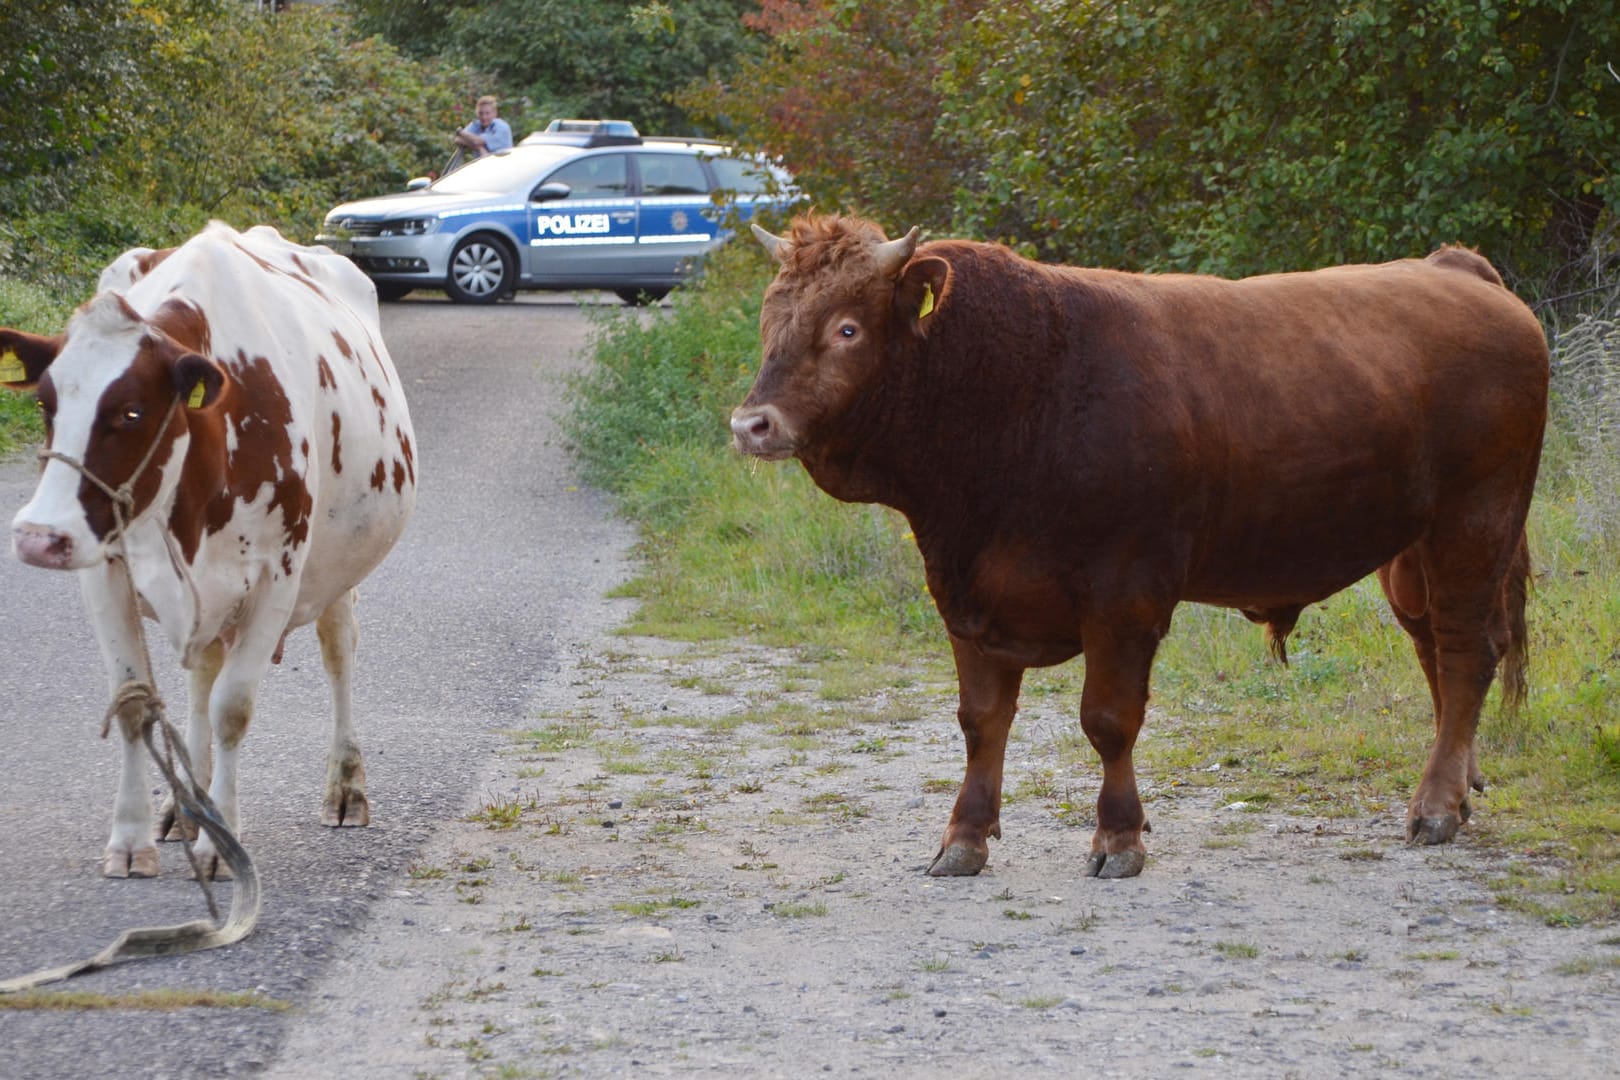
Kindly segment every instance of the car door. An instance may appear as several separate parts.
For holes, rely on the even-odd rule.
[[[634,155],[639,181],[639,222],[637,260],[640,271],[649,277],[679,280],[685,261],[708,251],[717,229],[706,213],[711,209],[708,178],[696,154],[639,150]]]
[[[531,280],[537,284],[582,285],[618,276],[626,259],[634,252],[637,236],[637,206],[632,194],[629,159],[625,153],[591,154],[565,163],[544,176],[531,193],[528,206],[528,257]]]

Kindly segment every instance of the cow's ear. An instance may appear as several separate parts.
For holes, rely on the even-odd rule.
[[[175,361],[173,368],[175,387],[185,405],[191,409],[205,408],[215,403],[221,395],[224,385],[224,376],[218,365],[197,353],[187,352]]]
[[[0,384],[14,390],[25,391],[33,388],[60,351],[63,339],[60,335],[53,337],[34,335],[8,328],[0,328]]]
[[[894,297],[895,311],[898,318],[919,334],[926,334],[947,300],[951,277],[950,264],[944,259],[933,255],[910,260],[897,281]]]

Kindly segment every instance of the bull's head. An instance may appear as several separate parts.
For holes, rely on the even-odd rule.
[[[787,237],[777,237],[754,225],[755,236],[782,265],[764,298],[761,315],[762,365],[751,391],[731,417],[734,446],[741,452],[771,460],[803,455],[837,428],[838,420],[882,379],[884,368],[900,347],[919,341],[944,300],[950,271],[945,259],[916,255],[919,230],[915,227],[903,238],[888,241],[876,224],[852,218],[811,216],[796,219]]]
[[[118,514],[112,493],[125,493],[121,509],[126,527],[172,497],[188,442],[188,411],[209,408],[220,396],[225,376],[213,362],[180,344],[136,313],[118,293],[101,293],[77,312],[62,335],[48,338],[0,328],[0,383],[17,390],[34,384],[46,426],[45,461],[34,496],[13,518],[13,549],[23,562],[52,569],[77,569],[95,565],[107,557],[109,544],[116,538]]]

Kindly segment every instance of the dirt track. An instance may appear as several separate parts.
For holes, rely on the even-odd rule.
[[[1223,789],[1143,778],[1153,830],[1145,875],[1122,883],[1079,878],[1090,830],[1061,823],[1050,798],[1024,798],[1007,806],[988,870],[976,879],[928,879],[923,873],[947,818],[962,760],[952,687],[934,685],[847,702],[823,702],[784,656],[763,650],[695,648],[601,635],[566,646],[563,672],[541,693],[533,740],[512,742],[462,821],[439,832],[406,884],[376,905],[360,951],[337,961],[269,1076],[723,1076],[1253,1076],[1592,1077],[1612,1075],[1620,1010],[1620,940],[1613,929],[1553,929],[1496,908],[1480,883],[1499,861],[1465,837],[1447,848],[1409,849],[1401,841],[1404,806],[1362,819],[1323,821],[1233,806]],[[1061,785],[1094,799],[1096,770],[1062,773],[1049,735],[1072,722],[1058,702],[1020,714],[1006,785],[1055,769]],[[1145,738],[1175,738],[1173,718],[1152,717]]]

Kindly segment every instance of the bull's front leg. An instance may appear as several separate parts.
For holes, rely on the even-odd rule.
[[[153,838],[153,814],[149,794],[147,751],[139,733],[146,702],[134,699],[122,707],[112,730],[121,742],[122,761],[111,832],[104,855],[102,873],[109,877],[153,877],[159,873],[158,853]],[[123,559],[110,560],[78,572],[82,598],[103,658],[110,700],[126,682],[148,679],[140,642],[138,619]]]
[[[976,875],[988,861],[988,837],[1001,838],[999,818],[1005,749],[1025,669],[996,663],[980,654],[972,644],[952,636],[951,641],[959,679],[959,722],[965,738],[967,759],[966,772],[941,846],[927,872],[934,877]]]
[[[1087,660],[1081,707],[1082,728],[1102,760],[1103,778],[1097,804],[1098,822],[1085,875],[1113,880],[1140,875],[1146,861],[1142,833],[1150,830],[1139,798],[1132,752],[1145,715],[1151,667],[1161,633],[1152,629],[1133,630],[1113,619],[1083,628]]]

